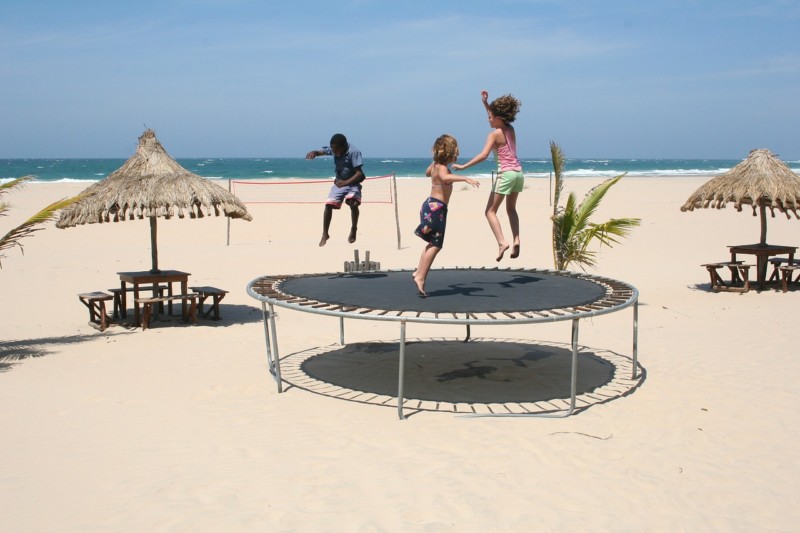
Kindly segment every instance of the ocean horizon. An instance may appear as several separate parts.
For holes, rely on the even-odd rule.
[[[191,172],[206,178],[218,180],[296,180],[328,179],[333,176],[332,157],[319,157],[313,160],[302,158],[210,158],[176,158],[179,164]],[[738,164],[742,160],[716,159],[660,159],[568,158],[565,167],[565,177],[578,178],[611,177],[625,173],[632,176],[653,177],[691,175],[718,175]],[[0,184],[32,174],[38,182],[51,183],[76,182],[95,182],[105,178],[124,164],[125,158],[72,159],[68,158],[36,159],[0,159]],[[365,158],[363,167],[368,177],[389,175],[393,173],[399,178],[422,178],[430,162],[430,158]],[[552,163],[548,157],[521,158],[525,177],[549,177],[552,171]],[[496,164],[490,159],[461,173],[468,176],[491,177]],[[800,173],[800,160],[784,161],[793,172]]]

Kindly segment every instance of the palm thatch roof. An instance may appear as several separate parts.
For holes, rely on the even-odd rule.
[[[208,215],[224,216],[251,221],[251,217],[243,203],[233,194],[207,179],[191,173],[169,156],[152,131],[148,129],[139,138],[139,143],[134,155],[117,170],[107,177],[84,190],[79,201],[61,210],[60,218],[55,225],[59,228],[68,228],[76,225],[142,219],[148,219],[150,224],[152,272],[158,272],[157,218],[180,217],[201,218]]]
[[[757,207],[769,208],[774,218],[776,209],[790,218],[790,213],[794,214],[796,218],[800,218],[797,211],[800,207],[800,176],[791,171],[789,167],[768,150],[764,149],[751,150],[747,158],[728,171],[710,180],[695,191],[681,208],[681,211],[691,211],[697,208],[723,208],[729,203],[733,203],[737,211],[741,211],[744,204],[751,205],[754,215]]]
[[[93,184],[84,191],[82,200],[63,210],[56,225],[59,229],[84,224],[111,222],[158,217],[169,219],[173,216],[199,218],[209,215],[223,216],[250,221],[251,217],[243,203],[234,195],[211,181],[188,171],[168,155],[152,130],[148,129],[139,138],[139,144],[133,156],[105,179]]]
[[[695,191],[681,208],[681,211],[691,211],[697,208],[723,208],[731,202],[738,211],[742,211],[742,205],[751,205],[754,217],[759,211],[761,228],[760,243],[766,244],[767,227],[766,220],[766,209],[769,208],[774,219],[776,209],[790,219],[792,212],[799,220],[798,209],[800,205],[800,177],[789,169],[790,168],[767,149],[757,149],[751,151],[747,158],[728,171],[710,180]]]

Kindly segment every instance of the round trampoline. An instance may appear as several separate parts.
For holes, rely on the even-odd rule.
[[[247,287],[248,294],[262,303],[268,366],[281,393],[282,389],[274,306],[305,312],[340,317],[340,343],[344,345],[344,318],[400,322],[398,389],[398,416],[403,419],[403,379],[406,323],[433,323],[465,325],[469,341],[470,326],[480,324],[515,325],[572,320],[572,392],[570,406],[561,416],[568,416],[574,411],[577,362],[578,324],[580,319],[615,312],[633,305],[633,378],[637,370],[638,292],[632,285],[613,279],[575,272],[530,269],[470,268],[445,268],[431,270],[426,286],[428,297],[419,297],[409,270],[366,271],[362,272],[264,276],[252,280]]]

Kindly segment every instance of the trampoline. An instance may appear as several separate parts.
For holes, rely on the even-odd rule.
[[[444,268],[431,270],[426,286],[428,298],[419,298],[411,277],[412,270],[396,270],[338,273],[264,276],[252,280],[247,286],[247,294],[261,302],[263,318],[268,368],[277,383],[278,392],[283,392],[274,306],[305,312],[338,317],[340,321],[340,344],[344,345],[344,319],[389,321],[400,323],[397,412],[400,419],[404,419],[403,397],[406,327],[408,323],[428,323],[466,325],[466,343],[470,339],[470,325],[519,325],[572,320],[571,353],[571,395],[568,409],[555,415],[526,415],[567,417],[575,411],[576,397],[578,337],[580,319],[612,313],[633,306],[632,343],[632,379],[637,378],[638,292],[633,286],[618,280],[576,272],[532,269],[472,268]]]

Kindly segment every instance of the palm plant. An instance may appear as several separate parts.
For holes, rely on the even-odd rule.
[[[557,270],[566,270],[572,264],[576,264],[582,268],[595,266],[596,253],[587,249],[594,239],[610,247],[619,241],[614,237],[622,238],[627,236],[630,230],[642,222],[637,218],[626,218],[612,219],[600,224],[589,221],[608,190],[626,174],[622,174],[603,182],[590,190],[579,205],[574,193],[570,193],[564,207],[559,206],[560,197],[563,187],[563,171],[565,160],[562,150],[557,144],[550,141],[551,155],[555,175],[553,223],[552,238],[554,264]]]
[[[0,251],[18,246],[23,251],[23,247],[20,241],[34,232],[43,229],[39,226],[55,217],[57,211],[75,202],[81,196],[78,196],[67,199],[62,199],[46,207],[31,217],[22,224],[12,229],[2,237],[0,239]],[[24,176],[24,177],[13,180],[5,184],[0,184],[0,198],[12,190],[20,187],[26,182],[35,179],[33,176]],[[8,207],[5,203],[0,202],[0,216],[3,216]],[[6,257],[1,252],[0,259]],[[3,265],[0,260],[0,267]]]

